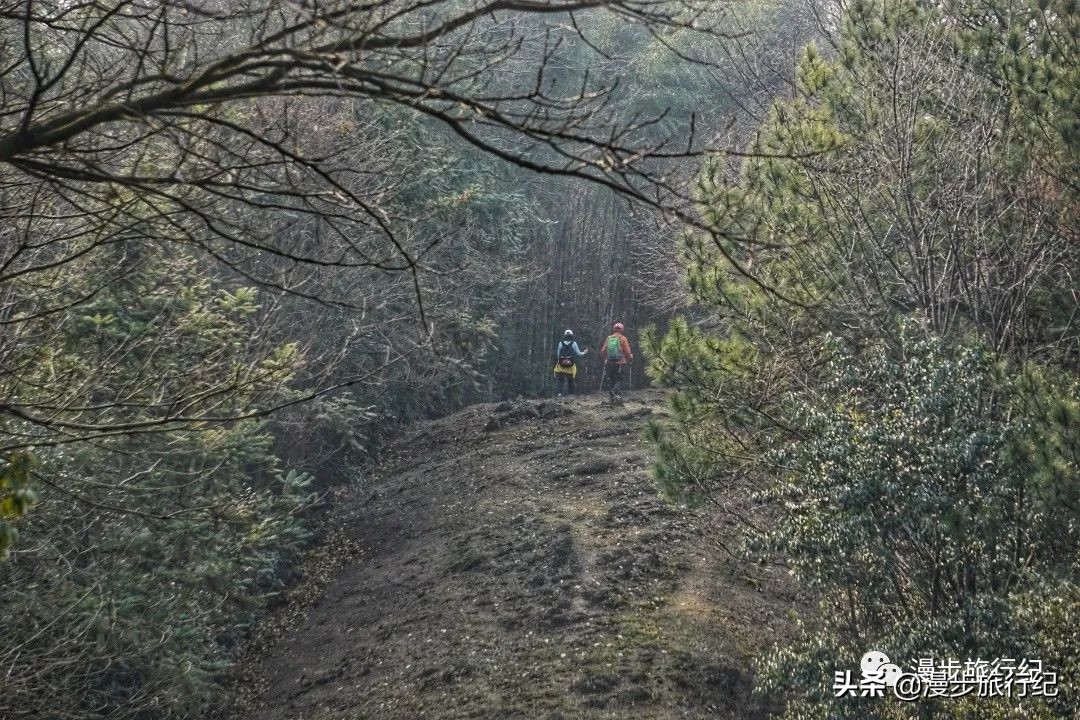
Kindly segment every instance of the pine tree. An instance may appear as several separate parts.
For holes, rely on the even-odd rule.
[[[832,703],[831,670],[854,666],[871,641],[892,643],[898,655],[1033,652],[1063,671],[1076,666],[1077,636],[1060,621],[1076,604],[1078,582],[1075,492],[1080,485],[1073,443],[1079,349],[1076,273],[1080,252],[1075,240],[1079,20],[1072,2],[904,2],[850,2],[828,50],[808,46],[797,69],[798,95],[774,103],[736,177],[719,160],[703,169],[696,198],[711,232],[687,235],[683,252],[696,321],[675,323],[667,334],[649,336],[652,376],[675,390],[672,419],[650,429],[658,450],[657,475],[668,492],[699,497],[717,490],[752,493],[773,532],[748,527],[748,549],[789,566],[824,604],[817,626],[792,647],[778,649],[762,669],[765,686],[787,692],[789,718],[903,716],[902,706]],[[1076,696],[1020,710],[994,704],[995,717],[1056,717]],[[937,541],[919,540],[953,558],[924,558],[905,545],[907,534],[936,523]],[[973,717],[990,707],[958,703],[926,710],[926,717]],[[1006,560],[1008,535],[1031,555],[1029,565]],[[945,603],[940,587],[947,565],[956,590]],[[899,330],[918,327],[918,342]]]

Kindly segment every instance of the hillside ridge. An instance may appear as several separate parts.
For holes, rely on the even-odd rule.
[[[770,706],[752,693],[751,659],[789,631],[790,590],[780,581],[748,577],[715,549],[715,535],[730,531],[707,510],[673,505],[660,498],[648,473],[649,455],[642,431],[648,419],[663,411],[663,393],[654,390],[629,394],[624,406],[608,407],[596,395],[563,400],[521,400],[472,406],[452,416],[411,427],[390,444],[371,482],[346,494],[336,517],[344,534],[330,551],[333,570],[280,640],[244,661],[247,686],[234,715],[252,720],[319,720],[349,718],[534,718],[571,720],[601,718],[756,718],[765,716]]]

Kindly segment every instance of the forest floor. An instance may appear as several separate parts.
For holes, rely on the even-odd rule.
[[[405,431],[387,450],[372,482],[342,494],[327,541],[314,553],[304,578],[260,628],[235,672],[233,697],[222,715],[253,720],[440,719],[759,718],[768,714],[770,704],[752,693],[752,659],[791,634],[797,595],[786,577],[734,561],[719,547],[731,544],[737,531],[720,513],[671,505],[659,497],[648,471],[650,459],[642,431],[648,418],[664,411],[659,391],[630,393],[622,407],[604,407],[599,396],[478,405]],[[746,504],[743,498],[721,498],[722,502]]]

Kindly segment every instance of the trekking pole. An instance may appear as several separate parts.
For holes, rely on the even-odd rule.
[[[597,385],[597,393],[603,393],[603,387],[605,368],[605,362],[601,356],[601,349],[604,345],[606,336],[603,327],[597,336],[599,340],[597,351],[597,361],[599,368],[598,374],[599,376],[599,381]]]

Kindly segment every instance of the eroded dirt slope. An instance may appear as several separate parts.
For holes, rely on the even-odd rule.
[[[641,433],[647,419],[663,406],[659,392],[631,394],[623,407],[606,408],[593,396],[571,402],[527,401],[475,406],[453,416],[416,427],[394,442],[372,484],[345,497],[339,517],[345,532],[334,547],[333,577],[321,586],[281,640],[245,661],[246,698],[229,714],[260,720],[464,718],[588,719],[597,718],[752,718],[766,716],[765,702],[751,695],[750,657],[789,631],[788,609],[792,601],[781,583],[727,563],[714,541],[731,532],[706,511],[674,507],[660,499],[648,474],[648,450]]]

